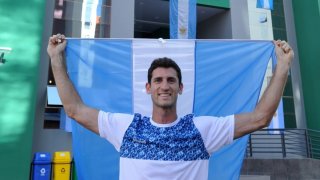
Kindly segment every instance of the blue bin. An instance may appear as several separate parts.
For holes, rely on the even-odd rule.
[[[40,152],[34,154],[33,164],[32,177],[33,180],[50,180],[51,178],[51,162],[52,158],[50,153],[40,153]]]

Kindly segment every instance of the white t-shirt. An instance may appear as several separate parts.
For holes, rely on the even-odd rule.
[[[194,117],[192,114],[181,117],[169,124],[158,124],[152,120],[152,118],[142,116],[138,114],[134,115],[117,113],[108,113],[101,111],[99,112],[98,123],[100,136],[106,139],[113,144],[117,151],[120,152],[120,180],[147,180],[151,179],[162,180],[208,180],[208,165],[210,155],[225,145],[229,144],[233,141],[234,131],[234,116],[219,117],[205,116]]]

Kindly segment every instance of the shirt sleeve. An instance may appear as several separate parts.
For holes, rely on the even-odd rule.
[[[99,111],[98,120],[98,125],[100,137],[107,139],[116,149],[119,152],[120,148],[124,134],[131,123],[133,119],[134,115],[118,113],[113,113],[101,111]]]
[[[234,134],[234,115],[230,115],[230,116],[223,117],[203,116],[196,117],[194,118],[194,122],[196,126],[200,132],[201,135],[208,152],[211,154],[224,146],[233,142]]]

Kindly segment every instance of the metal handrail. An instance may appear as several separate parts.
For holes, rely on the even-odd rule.
[[[250,135],[247,146],[246,155],[248,157],[258,157],[262,156],[265,157],[269,155],[279,158],[309,158],[320,159],[320,131],[308,129],[291,129],[263,129],[255,132]]]

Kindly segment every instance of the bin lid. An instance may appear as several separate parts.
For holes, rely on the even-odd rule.
[[[54,152],[53,162],[56,163],[70,163],[71,161],[71,155],[69,151],[57,151],[59,152]]]
[[[36,152],[34,155],[34,157],[33,162],[36,164],[40,164],[38,163],[42,164],[51,163],[52,158],[51,157],[51,153],[47,152]]]

